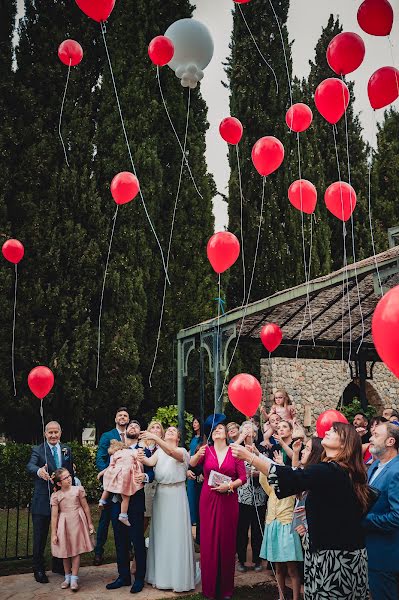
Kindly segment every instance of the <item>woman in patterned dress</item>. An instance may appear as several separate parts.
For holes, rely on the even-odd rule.
[[[368,599],[367,556],[361,521],[368,509],[370,498],[366,471],[362,458],[361,439],[352,425],[335,422],[322,441],[324,449],[321,463],[310,466],[305,470],[275,465],[263,457],[254,456],[245,448],[236,445],[232,446],[233,455],[250,462],[260,471],[266,474],[278,497],[282,498],[308,491],[306,502],[306,513],[308,525],[309,546],[305,551],[305,573],[304,596],[305,600],[364,600]]]

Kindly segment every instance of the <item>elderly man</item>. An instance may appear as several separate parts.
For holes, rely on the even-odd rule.
[[[118,518],[121,511],[120,497],[116,495],[112,498],[111,517],[114,533],[118,572],[118,576],[116,580],[106,585],[107,589],[112,590],[131,585],[130,558],[130,547],[133,543],[135,553],[136,567],[135,581],[131,588],[131,593],[138,593],[143,589],[146,569],[146,554],[144,534],[145,495],[143,487],[130,498],[127,514],[131,526],[124,525]],[[131,420],[126,430],[126,442],[133,449],[139,449],[139,439],[141,428],[138,421]],[[145,466],[144,471],[140,476],[141,482],[146,483],[152,483],[154,476],[153,468]],[[147,457],[151,458],[151,451],[145,447],[144,452]]]
[[[110,462],[110,458],[108,451],[111,440],[115,439],[119,441],[126,442],[126,428],[129,422],[129,416],[128,409],[124,406],[117,409],[115,417],[115,427],[109,431],[103,433],[99,441],[96,459],[96,466],[99,472],[107,468]],[[104,546],[107,540],[109,524],[111,520],[111,510],[112,506],[109,501],[103,508],[98,525],[96,543],[94,550],[95,555],[94,560],[94,565],[98,566],[102,564],[103,560]]]
[[[399,458],[398,454],[399,444],[399,427],[388,422],[384,422],[376,426],[370,441],[370,451],[377,460],[373,463],[368,472],[369,484],[381,494],[364,519],[364,525],[366,533],[366,544],[368,556],[369,578],[369,585],[373,600],[398,600],[397,578],[399,574]]]
[[[51,421],[45,426],[45,435],[46,441],[38,446],[33,447],[27,470],[34,478],[34,491],[31,506],[33,529],[33,561],[34,577],[38,583],[48,583],[48,578],[45,572],[44,554],[51,517],[50,500],[52,489],[50,482],[52,473],[58,468],[66,468],[73,475],[73,462],[71,450],[68,446],[60,443],[61,435],[61,428],[59,422]],[[53,572],[63,573],[62,562],[57,559],[53,559]]]

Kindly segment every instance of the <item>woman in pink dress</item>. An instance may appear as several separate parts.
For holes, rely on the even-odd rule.
[[[243,461],[235,459],[227,442],[227,434],[225,425],[220,423],[220,419],[211,419],[217,424],[214,428],[212,434],[213,446],[204,446],[192,457],[190,463],[192,467],[202,463],[204,479],[200,500],[200,522],[202,591],[204,596],[214,599],[218,598],[229,599],[233,596],[237,529],[239,510],[236,489],[246,482],[246,473]],[[209,482],[209,477],[212,470],[227,477],[228,481],[210,487]]]
[[[80,555],[85,552],[91,552],[94,546],[91,537],[94,532],[90,511],[86,498],[86,494],[83,486],[72,486],[72,479],[68,469],[60,468],[54,472],[54,483],[58,489],[52,494],[50,502],[51,506],[51,519],[52,541],[51,548],[53,557],[62,558],[65,574],[65,580],[61,585],[62,590],[70,587],[73,591],[78,591],[78,574],[80,563]]]
[[[143,483],[136,481],[136,477],[143,472],[143,468],[141,464],[137,459],[138,451],[127,446],[123,442],[116,440],[111,440],[108,452],[111,455],[109,467],[98,473],[97,478],[103,477],[103,485],[104,491],[99,502],[99,509],[105,505],[110,494],[120,494],[122,498],[121,507],[121,511],[118,518],[124,525],[130,526],[127,513],[130,499],[138,490],[143,488]]]

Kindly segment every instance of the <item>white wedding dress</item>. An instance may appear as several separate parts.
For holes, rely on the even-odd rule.
[[[171,589],[176,592],[185,592],[195,589],[196,581],[196,568],[188,500],[186,490],[186,476],[190,458],[188,452],[183,448],[184,462],[179,462],[165,453],[162,449],[158,448],[156,452],[157,458],[157,463],[154,469],[156,479],[158,483],[153,502],[149,547],[147,557],[147,564],[146,581],[159,589]]]

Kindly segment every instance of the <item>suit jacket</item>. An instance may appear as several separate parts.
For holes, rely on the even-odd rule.
[[[51,512],[50,506],[49,491],[51,496],[53,489],[53,485],[44,480],[37,475],[37,471],[47,463],[48,467],[48,471],[50,476],[56,469],[54,458],[46,441],[46,453],[44,443],[33,447],[30,459],[27,465],[27,470],[34,478],[34,491],[32,499],[31,508],[32,514],[37,514],[50,516]],[[61,449],[61,466],[69,471],[73,478],[73,464],[72,453],[70,447],[64,444],[60,443]]]
[[[99,441],[96,457],[96,466],[98,471],[101,471],[108,467],[110,462],[110,457],[108,451],[111,440],[115,439],[121,441],[120,435],[117,429],[115,428],[107,432],[103,433]]]
[[[366,543],[369,567],[374,570],[379,570],[387,572],[399,572],[399,456],[392,459],[372,483],[372,487],[377,488],[380,492],[380,496],[363,520],[366,533]],[[379,463],[377,460],[371,466],[368,472],[368,479],[370,480]]]

